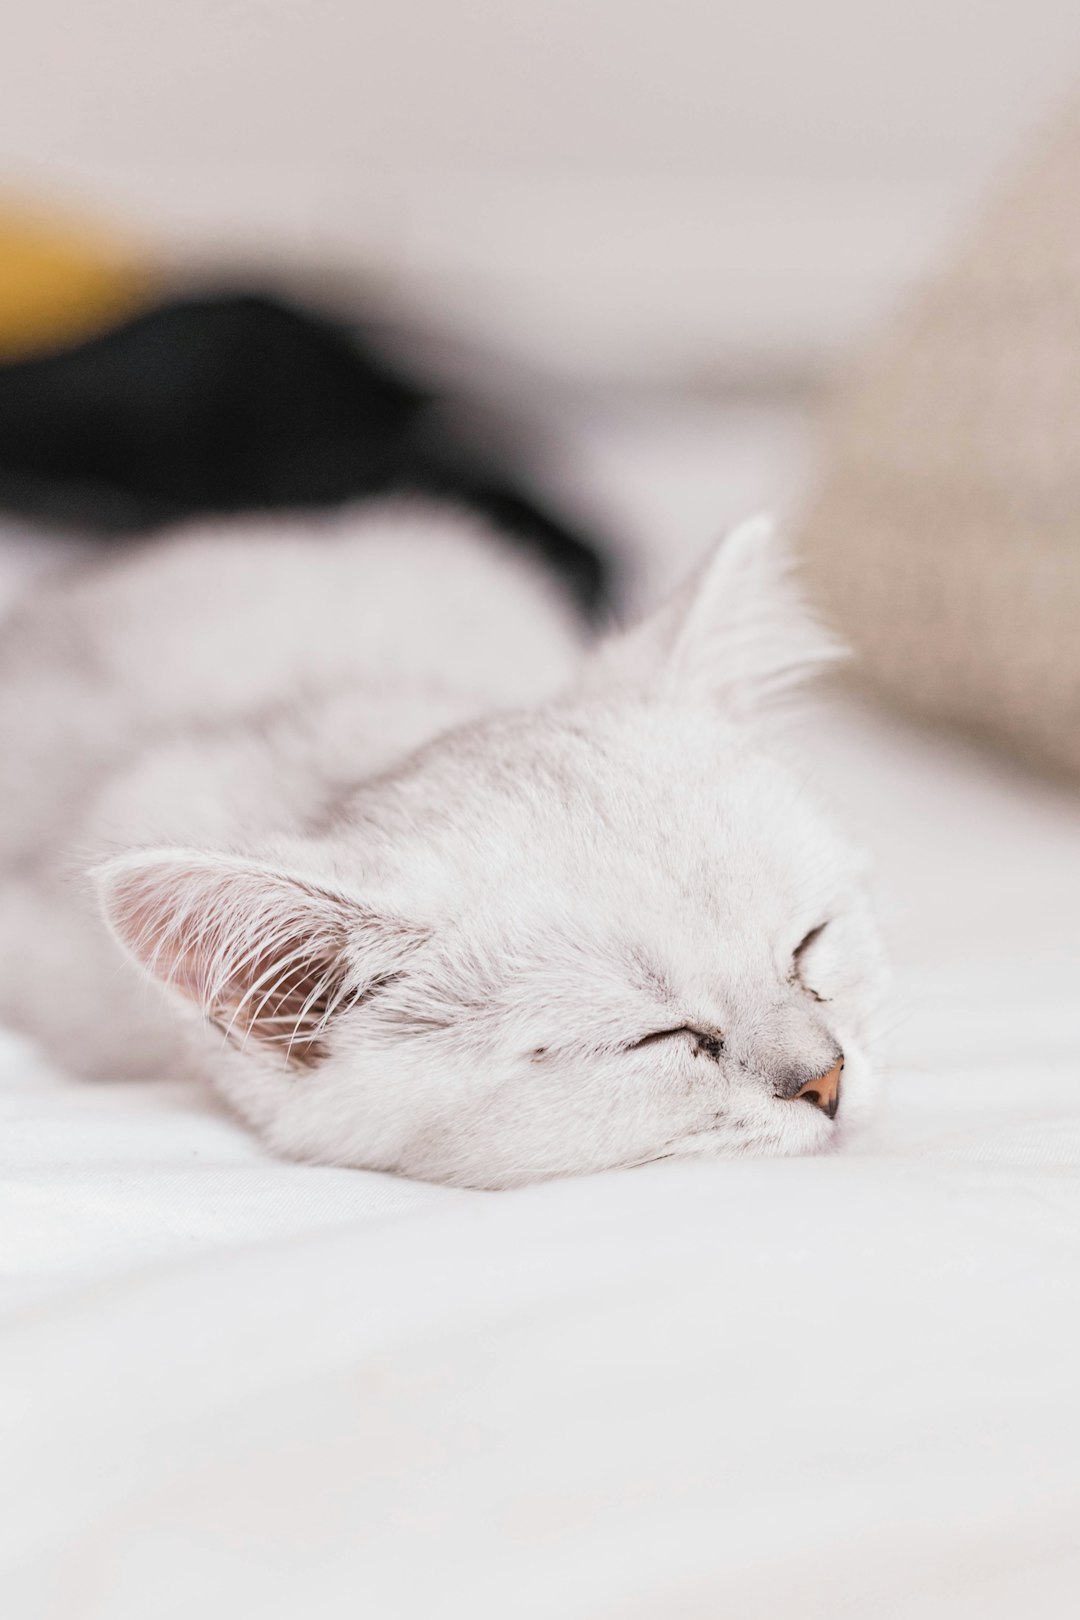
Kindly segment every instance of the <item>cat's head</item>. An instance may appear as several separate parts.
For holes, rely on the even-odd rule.
[[[738,528],[676,597],[644,623],[601,646],[572,692],[531,712],[498,714],[438,738],[386,778],[361,785],[318,834],[248,854],[154,849],[114,858],[98,874],[107,917],[129,952],[210,1026],[221,1088],[281,1151],[326,1162],[385,1168],[462,1185],[492,1187],[668,1157],[815,1152],[829,1147],[865,1110],[873,1084],[865,1028],[879,986],[879,954],[855,859],[788,772],[762,752],[763,710],[834,652],[793,592],[783,554],[760,522]]]

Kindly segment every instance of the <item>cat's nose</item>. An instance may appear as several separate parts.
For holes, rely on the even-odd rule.
[[[829,1119],[835,1118],[839,1107],[841,1090],[841,1077],[845,1059],[841,1056],[833,1066],[823,1075],[804,1084],[795,1094],[796,1100],[802,1099],[812,1103],[826,1114]]]

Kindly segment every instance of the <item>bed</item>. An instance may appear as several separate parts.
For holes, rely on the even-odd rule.
[[[470,1616],[470,1620],[936,1620],[1074,1620],[1080,1592],[1080,800],[960,744],[833,697],[802,717],[792,746],[872,854],[894,969],[886,1098],[876,1132],[854,1152],[816,1160],[663,1165],[492,1195],[276,1162],[203,1093],[180,1085],[75,1083],[9,1036],[0,1043],[0,1612],[14,1620],[270,1620]],[[571,436],[565,472],[620,512],[643,582],[674,566],[675,539],[699,544],[705,523],[768,497],[783,508],[798,492],[806,440],[790,418],[701,409],[675,416],[605,418]],[[3,578],[26,566],[27,544],[8,535]]]

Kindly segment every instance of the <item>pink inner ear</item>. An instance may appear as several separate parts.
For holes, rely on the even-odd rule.
[[[325,1035],[330,1019],[348,997],[347,935],[344,903],[297,880],[248,868],[236,869],[208,861],[205,865],[166,858],[131,867],[115,875],[106,892],[107,911],[121,938],[153,976],[198,1004],[211,1022],[242,1044],[250,1039],[275,1050],[292,1066],[313,1067],[325,1053]]]
[[[263,1045],[280,1049],[287,1063],[300,1067],[313,1067],[326,1053],[325,1033],[330,1020],[345,998],[344,967],[340,956],[330,952],[320,955],[306,939],[293,942],[282,941],[277,949],[253,956],[241,978],[227,982],[207,1014],[231,1039],[254,1039]]]

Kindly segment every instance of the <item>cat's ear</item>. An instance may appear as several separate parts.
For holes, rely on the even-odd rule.
[[[397,919],[377,915],[350,898],[269,866],[201,852],[150,850],[119,856],[104,863],[94,874],[106,918],[119,941],[149,975],[194,1004],[232,1039],[277,1054],[292,1066],[311,1067],[323,1053],[324,1039],[336,1015],[394,977],[423,936]]]
[[[829,663],[844,656],[844,649],[819,625],[805,605],[793,578],[793,559],[767,516],[750,518],[730,531],[672,597],[641,623],[612,637],[599,651],[586,679],[588,688],[713,703],[737,717],[749,717],[767,707]]]

